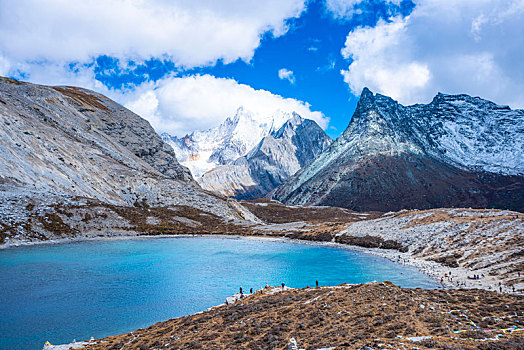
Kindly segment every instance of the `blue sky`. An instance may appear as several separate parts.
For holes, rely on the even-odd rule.
[[[234,113],[240,105],[269,116],[276,109],[295,110],[304,116],[316,120],[333,139],[346,128],[364,86],[394,98],[403,104],[426,103],[439,91],[447,93],[469,93],[518,108],[524,107],[524,5],[521,0],[489,1],[464,0],[456,3],[443,0],[281,0],[193,0],[133,2],[121,0],[72,3],[50,0],[44,5],[38,0],[0,1],[0,74],[41,84],[83,86],[107,95],[146,118],[159,132],[166,131],[180,136],[193,130],[213,127]]]

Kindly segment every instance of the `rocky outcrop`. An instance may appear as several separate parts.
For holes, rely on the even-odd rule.
[[[199,187],[187,169],[179,164],[171,147],[164,143],[147,121],[100,94],[84,89],[72,87],[47,87],[0,78],[0,236],[25,235],[31,209],[38,207],[39,212],[31,214],[42,216],[53,211],[53,206],[79,205],[79,198],[93,200],[104,205],[140,207],[185,206],[209,213],[226,220],[249,218],[248,210],[241,210],[228,204],[225,198],[206,192]]]
[[[287,345],[287,350],[300,350],[298,349],[297,340],[296,342],[295,338],[290,338],[289,343]]]
[[[402,106],[390,98],[364,89],[356,110],[346,131],[320,156],[274,191],[270,196],[287,204],[314,205],[332,205],[357,210],[395,211],[406,208],[465,207],[487,208],[492,207],[524,211],[524,110],[514,110],[479,98],[466,95],[449,95],[439,94],[427,105]]]
[[[245,199],[251,199],[263,197],[303,167],[307,165],[327,148],[332,141],[318,125],[312,120],[304,119],[297,114],[294,115],[279,129],[272,132],[261,140],[259,144],[246,155],[235,160],[232,164],[220,166],[207,172],[197,180],[203,188],[229,196]]]
[[[193,180],[189,170],[178,163],[173,149],[162,140],[146,120],[104,96],[91,91],[75,87],[53,87],[66,98],[70,98],[67,102],[77,107],[79,111],[87,117],[86,121],[128,149],[155,169],[167,177],[177,179],[188,182]]]

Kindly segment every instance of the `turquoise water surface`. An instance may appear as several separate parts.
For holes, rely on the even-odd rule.
[[[313,286],[317,279],[321,285],[389,280],[400,286],[430,288],[438,287],[436,282],[412,268],[396,264],[385,259],[347,250],[320,246],[278,242],[219,238],[164,238],[150,239],[82,242],[78,243],[11,248],[0,251],[0,349],[41,349],[46,340],[54,344],[101,337],[131,331],[171,318],[194,313],[224,302],[225,298],[237,292],[241,285],[245,291],[262,287],[266,283],[279,286],[282,282],[291,287]]]

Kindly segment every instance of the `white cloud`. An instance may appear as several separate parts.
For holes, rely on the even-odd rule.
[[[337,60],[333,57],[329,57],[328,60],[327,64],[320,66],[316,68],[316,71],[324,73],[332,70],[335,69],[336,61]]]
[[[362,9],[358,6],[366,2],[366,0],[326,0],[325,3],[326,8],[335,18],[342,19],[347,19],[353,17],[353,15],[362,13]],[[398,5],[403,0],[383,0],[384,3],[389,4],[394,4]]]
[[[414,94],[430,80],[430,72],[427,66],[420,62],[405,59],[402,55],[401,47],[406,43],[401,40],[402,35],[406,29],[407,21],[399,17],[389,24],[380,20],[374,28],[358,28],[350,33],[347,38],[345,47],[342,51],[343,56],[354,60],[347,71],[342,71],[344,79],[354,93],[358,95],[364,86],[368,86],[373,90],[386,94],[394,99],[411,100]]]
[[[287,80],[292,84],[296,83],[295,82],[295,79],[294,72],[285,68],[283,68],[278,71],[278,75],[281,80]]]
[[[48,0],[44,2],[38,0],[0,0],[0,56],[4,57],[4,61],[18,64],[34,62],[58,64],[69,62],[88,62],[101,54],[126,59],[169,58],[179,66],[190,67],[211,64],[220,58],[229,63],[239,58],[248,61],[252,58],[255,49],[259,46],[262,34],[269,32],[276,36],[284,34],[287,30],[286,19],[300,16],[305,7],[304,0],[270,0],[266,1],[250,0],[205,0],[201,1],[185,0],[172,1],[160,0],[142,1],[115,0],[109,1],[100,0],[78,1]]]
[[[16,72],[12,74],[15,78],[26,81],[29,80],[34,83],[38,84],[53,85],[70,85],[79,86],[97,91],[104,94],[107,89],[100,81],[96,80],[93,68],[84,65],[70,66],[65,64],[52,63],[48,62],[44,64],[36,63],[20,63],[10,66],[15,68]]]
[[[11,66],[10,62],[4,57],[0,54],[0,74],[1,76],[5,76],[8,75],[9,70]]]
[[[241,84],[232,79],[220,78],[209,75],[197,75],[186,77],[172,77],[160,80],[156,84],[148,83],[138,87],[135,92],[121,97],[126,106],[149,121],[158,132],[164,131],[176,135],[181,136],[194,130],[206,129],[216,126],[227,118],[232,116],[240,106],[263,115],[270,115],[279,110],[290,112],[295,111],[305,118],[313,119],[323,128],[327,127],[329,120],[321,112],[312,111],[309,104],[305,102],[273,94],[265,90],[256,90],[247,85]]]
[[[469,93],[520,109],[524,104],[524,24],[524,2],[520,0],[497,1],[493,0],[467,0],[451,2],[446,0],[420,0],[411,14],[407,18],[395,17],[388,23],[381,21],[374,27],[363,27],[355,29],[348,34],[345,46],[342,51],[344,57],[351,60],[348,69],[341,72],[353,93],[359,94],[364,86],[368,86],[371,90],[388,95],[406,104],[420,102],[427,102],[439,91],[446,93]]]

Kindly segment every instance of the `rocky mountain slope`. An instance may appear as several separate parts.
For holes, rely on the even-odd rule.
[[[289,204],[312,205],[332,205],[358,210],[371,210],[386,211],[407,208],[460,207],[497,207],[524,211],[524,110],[514,110],[477,97],[438,94],[428,105],[404,106],[388,97],[373,93],[366,88],[362,93],[356,110],[346,131],[320,156],[274,191],[271,197]]]
[[[182,138],[170,135],[165,133],[161,135],[164,141],[173,147],[178,160],[185,166],[189,168],[194,177],[198,178],[204,173],[220,165],[228,164],[245,155],[265,137],[273,131],[278,129],[293,116],[289,113],[278,111],[271,115],[263,115],[240,107],[232,118],[228,118],[217,127],[202,131],[196,131]]]
[[[57,213],[57,209],[91,203],[88,207],[95,211],[93,203],[123,207],[136,207],[185,206],[229,220],[247,218],[250,214],[239,205],[235,206],[218,196],[203,191],[193,179],[188,169],[179,164],[171,147],[164,143],[147,122],[135,114],[107,98],[92,91],[71,87],[46,87],[0,77],[0,237],[28,237],[35,233],[36,238],[56,234],[56,229],[66,232],[65,216]],[[89,217],[95,217],[96,213],[86,213]],[[120,215],[117,221],[126,222]]]
[[[302,118],[297,114],[293,114],[291,118],[278,130],[271,131],[269,135],[263,138],[258,145],[251,150],[244,156],[237,159],[230,164],[217,167],[205,173],[197,180],[203,188],[229,196],[246,199],[261,198],[309,163],[326,149],[332,141],[314,121]]]
[[[387,213],[380,217],[367,220],[348,223],[344,229],[335,234],[333,240],[340,243],[360,245],[366,247],[384,247],[386,242],[393,242],[405,252],[397,261],[416,266],[424,272],[439,278],[452,270],[453,280],[446,279],[442,282],[450,287],[483,288],[499,291],[500,285],[506,293],[514,288],[518,292],[524,290],[524,277],[517,274],[524,269],[524,234],[524,217],[521,213],[505,210],[471,209],[449,209],[413,210]],[[483,276],[478,280],[468,279],[473,275]],[[394,257],[396,253],[390,253]]]

